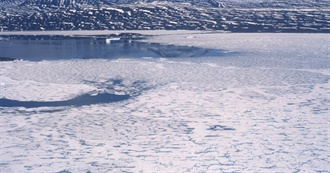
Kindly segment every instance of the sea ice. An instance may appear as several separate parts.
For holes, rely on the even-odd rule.
[[[241,34],[225,33],[175,32],[157,31],[152,38],[144,41],[225,50],[232,53],[221,56],[197,58],[160,59],[154,58],[105,60],[101,59],[75,60],[58,60],[34,62],[26,61],[0,62],[1,82],[7,86],[1,88],[1,98],[24,101],[52,101],[67,100],[92,91],[121,92],[134,95],[131,99],[116,103],[87,105],[79,107],[40,107],[36,108],[10,107],[0,107],[0,125],[1,147],[0,172],[174,172],[330,172],[329,148],[330,66],[330,34]]]

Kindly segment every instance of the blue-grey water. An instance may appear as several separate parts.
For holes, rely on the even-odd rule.
[[[38,36],[26,36],[22,37],[18,36],[10,37],[0,39],[0,60],[5,61],[19,59],[34,61],[47,60],[72,59],[88,59],[101,58],[106,59],[129,58],[141,58],[145,57],[162,58],[192,57],[213,56],[221,56],[224,52],[220,50],[215,50],[186,46],[166,45],[142,42],[127,39],[113,38],[81,37],[73,37],[65,36],[67,37],[46,36],[42,37]]]
[[[72,106],[76,106],[76,107],[95,104],[116,102],[125,100],[130,98],[130,96],[128,95],[119,95],[107,93],[100,93],[94,96],[89,94],[87,94],[82,95],[71,99],[60,101],[23,101],[7,99],[4,98],[0,99],[0,107],[22,107],[29,108],[48,107],[53,107]]]

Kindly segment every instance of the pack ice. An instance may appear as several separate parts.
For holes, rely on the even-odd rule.
[[[21,103],[34,102],[54,102],[69,101],[88,93],[91,97],[106,93],[122,96],[126,94],[129,98],[114,102],[91,104],[50,106],[44,105],[27,108],[23,106],[4,107],[0,105],[0,129],[1,143],[0,172],[96,172],[264,172],[330,172],[329,150],[330,64],[330,34],[269,34],[265,33],[245,34],[201,32],[177,32],[155,31],[152,38],[143,41],[157,43],[225,50],[229,53],[222,56],[187,58],[159,58],[147,57],[139,59],[122,58],[116,59],[90,59],[35,61],[12,61],[0,62],[1,88],[1,100],[15,100]]]

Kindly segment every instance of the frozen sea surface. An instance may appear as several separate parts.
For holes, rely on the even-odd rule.
[[[0,125],[1,147],[0,168],[2,172],[309,172],[330,172],[329,163],[330,78],[330,34],[247,34],[172,32],[159,31],[154,37],[145,41],[186,46],[194,46],[209,49],[219,49],[237,53],[219,57],[213,56],[193,59],[183,57],[176,59],[161,58],[123,59],[108,60],[104,59],[29,61],[9,61],[0,63],[1,86],[1,99],[41,102],[53,102],[69,100],[88,93],[92,96],[104,93],[133,96],[129,99],[118,102],[80,106],[40,107],[35,108],[13,107],[0,107]]]

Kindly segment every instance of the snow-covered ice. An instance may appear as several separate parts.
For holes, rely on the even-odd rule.
[[[106,104],[100,104],[78,107],[44,107],[27,109],[20,107],[0,107],[0,125],[1,147],[0,172],[166,172],[330,172],[329,120],[330,94],[330,34],[247,34],[188,32],[170,33],[159,31],[146,42],[195,46],[213,49],[219,49],[234,53],[219,57],[187,58],[170,59],[154,58],[104,60],[100,59],[44,61],[37,62],[27,61],[0,62],[1,98],[25,101],[56,101],[65,100],[90,92],[118,92],[129,93],[138,90],[139,94],[125,101]],[[117,86],[113,80],[121,80],[122,84]]]

